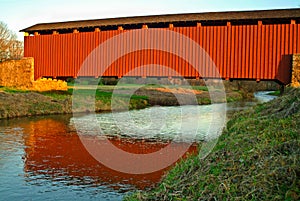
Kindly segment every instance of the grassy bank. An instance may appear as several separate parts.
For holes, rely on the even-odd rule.
[[[151,85],[141,88],[141,85],[131,85],[125,84],[117,87],[117,92],[115,92],[115,86],[104,85],[102,86],[98,86],[97,90],[91,89],[91,86],[84,86],[84,88],[76,89],[76,94],[80,96],[75,105],[77,109],[72,108],[72,102],[73,88],[69,88],[68,91],[54,91],[42,92],[22,91],[4,87],[0,88],[0,118],[10,118],[28,116],[55,114],[66,114],[74,112],[90,112],[92,107],[89,108],[90,103],[95,102],[95,111],[98,112],[111,110],[111,106],[112,94],[114,98],[116,110],[137,109],[141,109],[150,106],[158,105],[163,106],[175,106],[179,104],[176,96],[180,96],[185,98],[185,104],[197,104],[192,101],[195,95],[198,103],[199,104],[210,104],[210,96],[206,87],[199,86],[192,89],[188,89],[184,87],[172,87],[172,86],[165,88],[158,85]],[[237,91],[231,91],[227,93],[227,102],[240,100],[243,98],[242,94]],[[220,102],[224,102],[226,100],[220,100]],[[130,94],[134,91],[133,95]]]
[[[9,118],[29,116],[45,115],[56,114],[67,114],[72,113],[72,99],[73,89],[69,89],[68,91],[54,91],[42,92],[22,91],[9,88],[0,88],[0,118]],[[82,100],[79,104],[85,106],[85,101],[89,99],[95,102],[95,108],[96,112],[107,111],[111,111],[111,100],[112,92],[108,92],[97,90],[96,91],[87,89],[83,89],[77,91]],[[118,104],[118,109],[122,110],[127,108],[132,109],[141,109],[149,106],[148,99],[146,96],[141,96],[135,95],[129,96],[125,94],[115,94],[114,97]],[[77,108],[76,112],[89,112],[88,108],[82,107],[78,109]],[[128,106],[127,101],[130,97],[129,105]]]
[[[216,146],[208,157],[201,161],[197,156],[192,156],[176,165],[165,177],[158,186],[147,192],[137,192],[124,200],[300,200],[300,140],[299,136],[300,132],[300,89],[288,89],[286,93],[281,97],[268,103],[259,105],[249,110],[237,113],[233,117],[228,123]]]

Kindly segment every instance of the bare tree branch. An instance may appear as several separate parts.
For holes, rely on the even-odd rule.
[[[0,21],[0,61],[2,61],[10,59],[21,59],[23,56],[23,44],[22,42],[17,40],[17,36],[16,35],[13,31],[9,30],[8,25],[3,22]]]

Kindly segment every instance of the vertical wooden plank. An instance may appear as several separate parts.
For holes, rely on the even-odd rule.
[[[240,26],[235,26],[235,40],[234,47],[235,51],[234,56],[234,69],[233,78],[238,78],[239,76],[240,67],[239,65],[240,49],[240,44],[239,46],[240,40]]]
[[[50,44],[52,48],[51,47],[50,56],[51,59],[50,62],[49,70],[46,75],[52,75],[53,73],[53,66],[56,65],[56,61],[57,59],[55,53],[57,48],[56,47],[57,44],[55,39],[55,35],[51,35],[51,39]],[[38,57],[40,58],[39,61],[40,65],[39,63],[40,66],[42,64],[40,63],[42,58],[40,54],[42,51],[40,41],[39,39],[39,47],[40,51]]]
[[[289,39],[290,35],[289,28],[290,24],[286,24],[284,25],[285,29],[285,35],[284,40],[285,42],[284,55],[286,55],[290,53],[289,49],[290,49]]]
[[[87,48],[85,44],[86,42],[86,35],[83,31],[82,33],[78,33],[81,34],[81,43],[80,48],[81,46],[80,59],[80,65],[79,65],[80,67],[83,63],[84,57],[85,51],[86,53],[86,48]],[[89,68],[88,64],[87,67],[84,72],[82,76],[87,76],[88,74]]]
[[[80,65],[81,67],[82,61],[82,57],[83,47],[84,49],[83,44],[83,39],[84,41],[83,37],[84,37],[82,33],[77,33],[78,35],[78,41],[79,39],[78,43],[79,41],[78,46],[78,64],[77,68],[78,67],[77,69],[79,70]],[[82,76],[81,74],[80,76]]]
[[[124,58],[121,54],[122,53],[121,46],[122,45],[124,45],[124,43],[127,43],[123,40],[124,38],[122,34],[124,32],[124,28],[123,30],[119,30],[118,33],[118,37],[119,35],[117,42],[116,47],[117,45],[117,50],[119,50],[115,53],[117,53],[116,58],[117,56],[117,60],[115,68],[115,76],[119,77],[123,77],[124,74],[122,72],[122,66]]]
[[[208,61],[207,57],[209,56],[208,47],[208,42],[207,31],[208,27],[206,26],[204,27],[203,28],[203,46],[205,50],[205,54],[203,54],[203,64],[204,64],[202,68],[201,69],[202,78],[205,78],[206,76],[206,70],[208,67],[208,63],[207,59]]]
[[[196,78],[200,76],[199,75],[197,68],[198,70],[198,57],[196,51],[196,45],[193,45],[193,51],[192,49],[193,53],[192,58],[193,63],[191,64],[193,64],[192,68],[193,66],[194,75],[192,75]],[[200,43],[196,40],[198,40],[197,29],[196,27],[192,27],[191,30],[192,34],[191,38],[192,36],[192,41],[193,39],[195,43],[199,44]]]
[[[233,55],[232,54],[232,47],[231,49],[233,37],[232,35],[233,33],[232,26],[227,26],[228,32],[227,31],[228,35],[228,44],[227,42],[228,47],[227,54],[228,52],[227,59],[227,72],[226,79],[229,79],[231,76],[232,67],[232,63],[231,63]]]
[[[213,49],[212,50],[213,56],[212,54],[212,59],[210,67],[211,71],[210,77],[216,78],[214,77],[216,77],[216,73],[215,73],[217,69],[214,68],[218,66],[214,66],[217,64],[217,54],[218,48],[217,50],[218,37],[217,39],[218,35],[218,31],[217,26],[213,26],[212,29],[213,36],[212,39],[212,44],[213,42],[212,47]]]
[[[147,60],[146,64],[151,64],[153,60],[152,58],[151,49],[148,49],[147,52],[147,57],[146,62]],[[148,32],[145,32],[147,37],[146,38],[147,42],[148,40],[148,44],[151,44],[153,40],[153,35],[152,38]],[[148,75],[150,75],[150,72],[148,67],[146,70],[145,76]],[[173,42],[172,45],[174,45]]]
[[[214,76],[211,74],[213,73],[212,68],[212,64],[214,57],[214,35],[215,35],[214,31],[214,27],[212,26],[207,28],[209,29],[209,53],[210,57],[208,67],[208,71],[206,77],[210,77]]]
[[[248,25],[246,26],[245,27],[245,56],[245,76],[248,80],[250,77],[249,71],[249,67],[250,63],[249,65],[251,59],[250,54],[251,50],[250,46],[251,36],[251,27],[252,26]]]
[[[288,31],[288,37],[287,35],[289,42],[288,54],[293,54],[293,26],[294,28],[293,24],[289,24],[287,25]]]
[[[226,79],[228,76],[228,67],[229,67],[227,63],[228,57],[228,50],[229,46],[228,43],[229,45],[228,38],[228,27],[226,26],[223,27],[224,42],[224,46],[222,52],[223,57],[222,61],[223,65],[223,71],[222,78]]]
[[[78,76],[81,76],[77,73],[79,73],[79,69],[81,65],[80,59],[82,48],[81,46],[82,42],[81,43],[82,39],[82,35],[78,33],[76,33],[77,47],[76,52],[77,50],[76,55],[77,53],[76,60],[77,60],[76,63],[77,63],[76,68],[76,74],[78,74]]]
[[[67,76],[75,77],[76,76],[72,73],[73,63],[74,58],[73,57],[73,50],[74,46],[73,41],[71,37],[72,36],[71,34],[67,34],[66,36],[68,41],[69,46],[68,48],[69,62],[67,63],[68,69]]]
[[[264,71],[265,65],[264,67],[265,53],[265,25],[260,26],[261,28],[261,49],[260,64],[260,69],[258,78],[260,79],[260,80],[264,78]]]
[[[186,77],[186,73],[184,68],[182,67],[182,63],[180,58],[177,55],[176,58],[176,71],[178,72],[182,72],[182,74],[185,78]],[[180,49],[182,46],[183,42],[182,37],[180,37],[178,43],[177,50],[178,52],[182,52],[184,50]],[[178,30],[180,34],[183,34],[183,29],[182,27],[178,27]]]
[[[134,72],[140,75],[141,71],[141,67],[140,69],[141,63],[141,54],[144,52],[140,51],[137,51],[135,54],[136,62],[135,69],[134,67]],[[143,32],[137,32],[137,38],[134,40],[136,40],[136,44],[140,44],[137,46],[142,46],[142,42]],[[146,30],[145,28],[144,30]]]
[[[268,34],[269,38],[268,43],[268,48],[269,46],[268,51],[269,49],[268,53],[269,57],[268,55],[268,63],[267,70],[266,74],[268,75],[267,78],[268,79],[272,79],[272,74],[273,58],[273,52],[274,50],[273,45],[274,37],[273,39],[274,35],[274,25],[268,25],[269,29]]]
[[[128,61],[128,66],[127,64],[123,72],[123,75],[130,71],[130,70],[132,67],[133,65],[134,67],[134,57],[133,53],[127,53],[129,54],[125,55]],[[133,32],[130,32],[128,39],[127,45],[128,43],[128,49],[131,50],[132,50],[133,46],[132,42],[134,38]]]
[[[223,57],[222,52],[223,54],[224,41],[223,28],[225,27],[218,26],[217,29],[217,37],[216,46],[217,50],[216,63],[216,67],[218,71],[220,76],[222,76],[223,72],[223,68],[222,63]]]
[[[137,56],[136,58],[135,53],[134,51],[131,55],[132,61],[131,65],[129,69],[129,71],[135,69],[135,68],[137,65]],[[129,39],[131,40],[130,43],[134,43],[132,42],[138,38],[137,32],[133,32],[132,38]],[[131,47],[133,47],[132,45]]]
[[[185,58],[183,58],[184,64],[185,67],[189,78],[190,76],[191,78],[191,68],[190,68],[188,63],[186,59],[187,58],[189,57],[189,54],[191,54],[190,48],[190,44],[188,39],[189,37],[189,27],[185,27],[185,35],[186,37],[184,41],[185,43],[186,51],[184,55],[185,55]]]
[[[159,56],[158,65],[162,65],[163,61],[163,51],[158,51]],[[163,68],[159,68],[159,76],[164,76],[164,73]],[[164,36],[162,32],[160,30],[159,34],[159,38],[162,39],[163,39]],[[159,40],[159,44],[160,42],[159,46],[162,47],[163,47],[164,43],[164,42],[163,40]]]
[[[270,25],[266,25],[265,28],[265,56],[264,61],[265,59],[264,66],[264,75],[265,79],[269,79],[270,73],[269,75],[269,70],[270,62],[269,64],[271,51],[272,46],[271,48],[270,37]]]
[[[177,42],[176,37],[173,37],[173,34],[169,34],[171,35],[171,40],[170,40],[172,44],[172,52],[175,52],[177,47]],[[171,65],[173,70],[179,73],[176,69],[176,58],[175,54],[171,54]],[[174,28],[173,31],[174,31],[178,29]]]
[[[187,77],[190,77],[190,70],[185,61],[186,61],[187,56],[189,52],[189,45],[187,41],[186,37],[188,37],[188,27],[184,27],[183,30],[184,31],[183,34],[184,34],[183,43],[184,43],[183,46],[185,46],[185,51],[183,53],[184,58],[182,58],[182,61],[183,67],[185,70]]]
[[[206,37],[207,35],[206,43],[208,56],[206,60],[206,67],[204,71],[205,71],[204,73],[206,78],[207,78],[210,72],[210,61],[212,57],[211,48],[211,27],[207,27],[206,32],[207,30]]]
[[[189,76],[189,71],[188,66],[187,68],[185,61],[184,63],[185,59],[183,57],[181,60],[181,68],[183,68],[186,76],[189,77],[190,75]],[[186,42],[185,38],[183,38],[182,41],[183,42],[182,47],[186,46],[184,47],[186,47],[184,50],[183,55],[186,59],[186,56],[188,52],[188,48],[187,41]],[[187,27],[183,27],[182,31],[183,29],[183,32],[184,36],[187,36]]]
[[[204,31],[203,27],[199,27],[197,28],[199,35],[199,44],[201,48],[201,52],[200,52],[201,54],[197,56],[198,60],[198,68],[199,78],[203,76],[202,73],[202,69],[203,69],[205,64],[204,63],[204,59],[205,51],[203,43],[203,39]]]
[[[164,60],[168,60],[165,63],[167,64],[168,70],[168,75],[170,75],[172,71],[176,71],[174,61],[173,63],[174,59],[174,58],[172,54],[170,53],[173,52],[174,48],[174,40],[176,39],[173,39],[173,34],[171,34],[168,32],[166,32],[166,40],[168,40],[170,45],[169,44],[170,51],[168,52],[166,52],[167,58]]]
[[[201,54],[202,55],[198,55],[200,56],[196,58],[200,58],[198,60],[198,62],[199,69],[202,68],[203,63],[202,59],[203,51],[204,53],[203,40],[203,27],[197,27],[198,38],[198,42],[200,46],[202,51]]]
[[[72,64],[71,62],[69,72],[75,79],[76,75],[75,70],[74,70],[76,67],[76,46],[77,44],[76,39],[74,35],[75,34],[69,34],[70,39],[72,43]]]
[[[221,35],[220,52],[220,74],[221,78],[225,78],[226,70],[225,71],[226,67],[226,59],[227,53],[225,49],[226,45],[227,37],[225,28],[227,27],[223,26],[221,28]]]
[[[168,71],[169,73],[167,62],[166,64],[167,58],[167,56],[166,51],[162,51],[161,63],[160,65],[164,66],[162,70],[163,75],[168,76],[169,76],[169,75]],[[167,32],[165,31],[162,32],[163,38],[163,47],[168,48],[170,47],[167,47],[167,34],[166,36]]]
[[[260,79],[261,75],[260,76],[261,65],[261,61],[262,55],[261,57],[262,47],[261,43],[262,33],[262,25],[258,25],[257,32],[258,32],[257,35],[257,60],[255,79]]]
[[[233,26],[232,25],[231,34],[231,48],[230,57],[231,55],[230,62],[230,78],[234,78],[235,64],[235,42],[237,39],[236,40],[235,29],[237,27]]]
[[[57,74],[61,74],[62,72],[62,65],[61,67],[62,60],[61,53],[62,55],[61,44],[61,35],[56,34],[58,35],[56,35],[57,41],[57,53],[56,51],[57,57],[57,65],[55,65],[54,70],[54,74],[51,76],[54,78],[58,77],[57,76]]]
[[[237,28],[238,41],[237,42],[237,52],[236,57],[237,55],[236,62],[237,62],[236,65],[236,69],[235,78],[241,78],[242,76],[242,69],[243,67],[241,65],[241,61],[243,56],[242,53],[243,53],[242,46],[242,35],[243,37],[242,29],[242,25],[239,25]]]
[[[109,30],[109,39],[107,39],[112,41],[110,42],[112,42],[112,44],[109,48],[109,53],[110,63],[108,71],[109,72],[109,76],[115,76],[116,72],[115,74],[116,60],[113,60],[114,57],[115,59],[117,49],[116,48],[116,40],[112,40],[111,39],[112,39],[114,35],[115,30],[111,30],[110,32]]]
[[[264,79],[268,79],[269,75],[268,71],[269,65],[270,46],[269,40],[270,36],[270,25],[266,25],[264,26],[265,28],[265,32],[264,49],[265,55],[263,61],[264,59],[264,64],[263,62],[264,67],[263,71]]]
[[[244,26],[241,26],[242,35],[241,44],[241,54],[242,56],[240,60],[241,74],[241,75],[243,78],[247,78],[248,71],[246,74],[246,56],[247,58],[246,51],[246,40],[247,32],[246,25],[242,25]]]
[[[120,39],[119,38],[115,38],[117,39],[112,41],[114,41],[113,46],[112,48],[111,46],[112,52],[111,50],[112,54],[111,56],[115,59],[112,64],[111,69],[111,76],[118,77],[122,77],[119,74],[118,67],[119,59],[117,58],[119,50],[119,43]],[[121,32],[124,29],[122,28],[124,27],[120,26],[119,25],[118,30],[114,30],[112,33],[112,37],[113,37],[117,34]]]
[[[92,36],[91,45],[91,49],[89,51],[89,55],[95,48],[96,46],[97,48],[97,32],[91,32],[91,38]],[[97,57],[94,57],[93,60],[92,69],[93,67],[93,77],[97,78],[98,77],[97,74],[96,67],[97,69],[96,65],[97,67]]]
[[[74,63],[75,65],[74,61],[75,57],[74,52],[74,40],[72,34],[67,34],[68,39],[70,44],[70,50],[69,48],[70,56],[70,61],[71,61],[68,65],[68,70],[67,74],[68,74],[67,76],[75,77],[75,74],[73,73]]]
[[[113,45],[114,46],[110,47],[111,51],[112,63],[111,68],[110,75],[116,77],[118,76],[118,72],[117,68],[119,67],[117,67],[118,61],[117,54],[119,50],[118,47],[119,43],[118,45],[118,40],[111,40],[113,41]],[[119,27],[118,30],[115,30],[111,32],[111,39],[120,32],[123,28],[121,27]]]
[[[106,76],[107,74],[106,70],[105,72],[104,70],[107,64],[108,56],[108,52],[106,51],[104,51],[102,56],[103,62],[101,62],[102,64],[100,67],[101,70],[99,71],[103,73],[102,74],[101,76]],[[106,39],[108,34],[108,32],[101,31],[100,34],[101,34],[100,36],[100,40],[102,44]]]
[[[257,63],[258,52],[257,54],[258,50],[258,42],[257,38],[258,34],[258,27],[259,26],[255,25],[253,27],[253,65],[251,70],[252,74],[252,78],[255,79],[256,79],[257,75],[256,76],[257,68],[258,68],[257,65],[258,61]]]
[[[249,52],[248,73],[249,74],[248,77],[249,79],[253,79],[253,67],[254,69],[253,65],[254,55],[254,51],[257,51],[255,50],[254,49],[254,27],[253,25],[249,25],[250,34],[249,37]]]
[[[177,58],[175,54],[173,54],[172,57],[172,67],[177,73],[178,71],[177,62]],[[172,49],[175,53],[176,52],[178,45],[178,40],[177,42],[176,37],[172,37],[172,41],[171,39],[172,45]],[[174,27],[176,28],[173,28],[173,31],[178,32],[178,28]]]
[[[282,38],[284,34],[283,35],[283,30],[281,25],[279,24],[277,28],[278,28],[277,31],[278,35],[277,33],[277,53],[276,58],[277,62],[276,60],[275,76],[274,78],[276,78],[278,72],[278,68],[281,60],[282,49],[283,47],[281,46],[283,46],[282,42]]]
[[[272,71],[271,76],[272,76],[271,79],[275,79],[276,74],[277,62],[277,56],[278,48],[279,50],[277,39],[278,41],[278,31],[277,26],[279,25],[272,25],[273,27],[273,46],[272,44],[273,50],[272,60],[271,73]]]
[[[70,51],[67,35],[65,34],[62,35],[63,39],[63,45],[62,43],[63,49],[63,53],[62,57],[64,58],[62,62],[63,63],[63,67],[62,72],[63,70],[63,75],[58,75],[61,76],[65,77],[67,73],[68,69],[68,63],[70,63]]]
[[[190,47],[189,48],[190,52],[188,52],[188,57],[191,57],[191,59],[190,63],[187,62],[188,67],[191,74],[191,77],[195,78],[196,76],[193,64],[195,63],[194,51],[194,47],[193,43],[189,42],[188,42]],[[196,42],[194,40],[194,34],[193,30],[194,31],[193,27],[188,27],[188,41]]]
[[[104,76],[100,73],[103,65],[104,65],[105,55],[103,54],[98,56],[97,57],[97,77],[101,77]],[[103,38],[102,40],[103,36],[103,32],[101,31],[102,32],[97,32],[97,38],[98,42],[97,45],[99,46],[102,42]]]
[[[61,48],[60,56],[61,60],[60,61],[61,66],[59,66],[61,73],[61,74],[56,75],[58,76],[64,76],[65,74],[65,68],[66,70],[65,62],[63,61],[68,60],[69,60],[68,55],[67,42],[65,36],[65,34],[61,34],[59,35],[60,41],[60,50]]]
[[[297,53],[300,53],[300,24],[297,24],[297,35],[296,33],[297,37],[297,42],[296,40],[297,44]]]
[[[285,36],[286,32],[285,28],[286,28],[284,24],[282,25],[281,26],[281,47],[280,56],[280,60],[282,60],[283,56],[285,53],[286,45]]]
[[[277,26],[277,39],[276,44],[277,42],[276,47],[277,45],[276,52],[276,65],[274,65],[275,70],[274,71],[274,77],[275,79],[278,72],[278,68],[280,63],[281,57],[281,51],[282,47],[280,46],[282,46],[281,42],[282,32],[282,28],[280,24],[275,26]]]
[[[34,65],[36,70],[34,71],[36,71],[35,74],[35,79],[36,79],[40,70],[38,64],[38,58],[35,57],[38,57],[37,50],[40,51],[38,44],[38,42],[36,38],[31,38],[32,43],[31,41],[32,54],[31,55],[29,55],[35,58],[34,61]],[[30,36],[28,37],[32,37],[34,36]]]
[[[297,53],[297,25],[296,24],[292,24],[293,37],[292,41],[293,47],[293,54]]]

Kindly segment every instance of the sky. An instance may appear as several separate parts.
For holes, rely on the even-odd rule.
[[[300,0],[50,0],[0,0],[0,20],[7,24],[10,29],[17,33],[19,40],[23,40],[23,34],[18,31],[38,23],[69,21],[91,19],[95,19],[119,17],[132,16],[153,15],[162,14],[187,13],[226,11],[257,10],[288,8],[300,8]]]

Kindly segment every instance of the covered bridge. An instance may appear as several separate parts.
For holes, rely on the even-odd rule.
[[[37,24],[22,30],[25,34],[24,43],[24,57],[34,57],[35,79],[42,77],[62,78],[82,76],[95,77],[117,77],[128,76],[131,70],[142,65],[156,64],[168,66],[170,70],[161,70],[148,67],[146,72],[135,71],[131,76],[151,77],[168,77],[177,76],[172,70],[178,72],[182,76],[186,78],[214,78],[218,76],[208,68],[211,64],[190,45],[182,51],[184,55],[192,55],[193,63],[173,53],[165,50],[149,48],[159,45],[158,43],[168,44],[170,49],[181,48],[180,44],[189,42],[180,38],[170,38],[169,33],[179,33],[197,43],[210,57],[216,66],[222,79],[231,80],[236,79],[257,80],[274,80],[283,84],[289,84],[291,77],[291,59],[293,54],[300,53],[300,9],[279,9],[277,10],[269,10],[226,12],[193,13],[114,18]],[[115,43],[113,49],[108,51],[103,55],[97,55],[101,58],[94,58],[89,62],[89,67],[79,72],[80,68],[85,60],[94,49],[115,36],[120,36],[119,40],[125,40],[121,43]],[[149,43],[146,48],[124,53],[123,49],[131,49],[131,44],[143,44]],[[106,63],[108,67],[102,66],[101,61],[106,61],[116,57],[114,61]],[[149,34],[152,30],[156,30],[158,34]],[[134,30],[139,30],[138,35]],[[159,31],[165,31],[165,35]],[[105,68],[102,73],[101,68]]]

